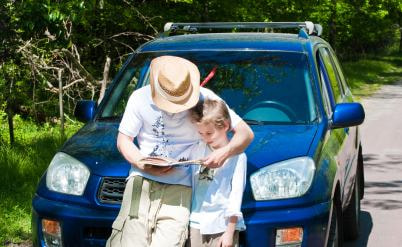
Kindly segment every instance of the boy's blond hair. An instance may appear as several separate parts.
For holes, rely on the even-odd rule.
[[[211,123],[218,129],[221,129],[225,127],[225,120],[229,125],[230,130],[231,123],[229,111],[225,103],[220,100],[216,100],[206,99],[204,100],[200,100],[194,107],[190,109],[190,118],[193,123],[200,123],[204,124]]]

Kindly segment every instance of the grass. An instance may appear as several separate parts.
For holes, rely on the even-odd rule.
[[[0,184],[0,246],[5,246],[14,243],[21,243],[31,239],[31,227],[30,223],[31,207],[31,202],[37,183],[54,155],[66,139],[60,138],[59,127],[50,125],[38,126],[29,121],[24,121],[18,116],[14,117],[15,129],[15,143],[13,147],[9,146],[8,133],[8,126],[4,117],[4,113],[0,112],[0,167],[1,171]],[[70,125],[67,129],[67,135],[71,135],[79,127]]]
[[[38,126],[29,121],[25,121],[17,116],[14,118],[16,143],[12,148],[8,143],[8,128],[4,113],[0,111],[0,167],[1,171],[0,184],[0,246],[29,242],[31,238],[31,228],[30,224],[31,210],[31,202],[37,183],[50,162],[53,156],[66,139],[60,138],[59,127],[46,124],[42,126]],[[354,62],[346,62],[342,64],[353,92],[358,97],[369,96],[382,85],[389,84],[402,79],[402,56],[400,53],[381,57],[369,57],[365,59]],[[76,125],[66,124],[66,135],[69,136],[77,130],[81,126]]]
[[[342,65],[348,81],[348,83],[354,95],[358,98],[370,96],[383,85],[391,84],[402,79],[402,53],[394,53],[386,56],[374,56],[356,61],[344,62]]]

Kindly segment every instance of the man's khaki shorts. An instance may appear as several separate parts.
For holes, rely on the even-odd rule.
[[[164,184],[136,176],[129,178],[124,192],[122,205],[119,213],[112,226],[113,230],[111,235],[108,240],[106,246],[119,247],[123,247],[136,246],[134,247],[149,246],[155,247],[164,246],[169,247],[180,246],[184,246],[188,233],[188,226],[191,203],[191,187],[179,185]],[[134,188],[134,201],[132,200],[133,196],[133,183],[134,179],[142,179],[142,188],[137,196]],[[137,203],[135,197],[140,198]],[[133,210],[132,206],[134,206],[134,215]]]

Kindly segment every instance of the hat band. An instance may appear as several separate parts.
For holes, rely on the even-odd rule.
[[[155,91],[160,95],[167,100],[171,102],[178,102],[182,101],[188,97],[191,93],[192,90],[187,90],[183,95],[179,96],[174,96],[169,94],[162,88],[161,87],[159,83],[158,77],[156,74],[154,77],[154,81]],[[190,86],[192,86],[191,83]]]

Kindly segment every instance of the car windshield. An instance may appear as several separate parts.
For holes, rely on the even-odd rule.
[[[310,73],[306,54],[294,52],[274,51],[243,51],[201,51],[147,52],[137,54],[118,77],[103,105],[98,119],[113,119],[121,117],[129,97],[135,89],[149,84],[149,63],[155,57],[163,55],[172,55],[184,57],[195,63],[199,68],[202,82],[208,77],[205,86],[218,94],[235,111],[246,121],[250,124],[309,124],[317,118]]]

